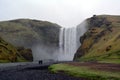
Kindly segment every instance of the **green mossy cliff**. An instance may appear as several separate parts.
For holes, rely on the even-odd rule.
[[[110,62],[116,62],[120,63],[120,16],[103,15],[99,15],[99,16],[94,15],[94,16],[86,20],[88,29],[86,33],[80,38],[81,45],[77,51],[74,57],[74,60],[83,61],[93,61]]]
[[[32,55],[30,52],[28,53],[28,50],[25,55],[27,54],[29,54],[29,56],[27,56],[31,59],[29,59],[25,57],[24,56],[24,55],[21,55],[24,53],[26,53],[24,52],[28,49],[17,50],[19,49],[15,47],[11,44],[5,41],[0,37],[0,64],[2,62],[6,63],[4,62],[15,62],[28,61],[32,61],[32,56],[31,58]],[[23,53],[21,54],[21,50]]]

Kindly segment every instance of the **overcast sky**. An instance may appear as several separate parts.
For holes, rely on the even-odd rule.
[[[120,15],[120,0],[0,0],[0,21],[14,19],[22,18],[26,18],[42,20],[50,21],[58,24],[64,27],[73,27],[79,24],[84,20],[89,17],[90,17],[95,14],[98,15],[103,14],[116,15]]]

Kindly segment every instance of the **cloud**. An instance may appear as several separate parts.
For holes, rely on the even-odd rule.
[[[20,18],[29,18],[41,20],[45,20],[57,23],[65,27],[72,27],[77,25],[82,22],[85,18],[90,17],[94,14],[108,14],[119,15],[120,13],[120,4],[119,6],[120,0],[87,0],[0,0],[0,19],[1,21],[4,20]]]

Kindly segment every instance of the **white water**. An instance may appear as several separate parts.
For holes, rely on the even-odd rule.
[[[63,61],[72,61],[75,53],[76,53],[77,49],[79,48],[81,44],[80,43],[80,37],[86,32],[87,28],[86,25],[87,27],[86,21],[83,21],[81,24],[76,27],[70,28],[61,28],[59,35],[59,49],[58,60]]]
[[[74,28],[61,28],[59,38],[59,51],[58,60],[62,61],[60,60],[64,61],[62,60],[66,61],[70,61],[73,60],[73,57],[77,49],[77,40],[75,39],[77,39],[76,35],[77,37],[76,33],[77,35],[76,31],[76,27]]]

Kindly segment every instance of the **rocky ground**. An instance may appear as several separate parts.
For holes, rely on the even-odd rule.
[[[48,71],[48,66],[51,64],[32,64],[28,63],[30,64],[19,65],[21,64],[18,65],[6,67],[5,66],[3,67],[0,66],[0,80],[87,80],[85,79],[72,77],[64,74],[59,74],[61,73],[57,74],[54,74]]]
[[[42,64],[34,63],[28,62],[30,63],[17,63],[13,64],[15,63],[7,64],[0,64],[0,80],[87,80],[82,78],[77,78],[66,75],[64,73],[60,73],[56,74],[49,72],[48,67],[50,65],[54,63],[46,63]],[[70,65],[79,66],[88,66],[92,69],[97,69],[105,71],[107,71],[120,72],[120,64],[116,64],[100,63],[87,63],[71,62],[64,62]]]

